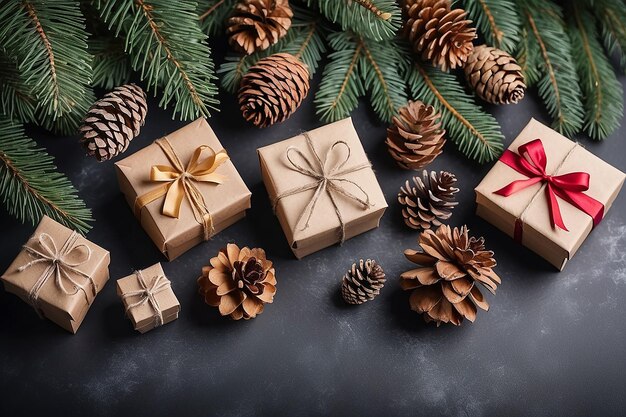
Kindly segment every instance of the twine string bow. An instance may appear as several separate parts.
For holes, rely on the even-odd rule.
[[[336,193],[358,203],[364,210],[373,206],[367,193],[358,183],[344,177],[348,174],[371,167],[369,162],[347,168],[345,166],[349,160],[351,153],[351,149],[345,141],[336,141],[328,150],[322,159],[315,149],[309,134],[303,133],[307,144],[313,156],[312,160],[306,157],[304,153],[296,147],[292,146],[287,149],[286,156],[290,164],[290,169],[312,178],[313,182],[285,191],[275,198],[273,206],[275,211],[279,201],[283,198],[309,190],[315,189],[314,194],[297,219],[296,227],[306,220],[300,230],[307,229],[320,197],[325,193],[328,195],[340,224],[340,243],[345,242],[345,224],[336,199]],[[331,155],[338,150],[341,146],[347,151],[344,158],[338,160],[332,167],[327,168]],[[354,186],[358,191],[359,196],[344,187],[348,184]],[[303,163],[298,163],[295,159],[296,154]]]
[[[125,299],[136,296],[140,296],[139,300],[126,306],[126,314],[131,310],[147,303],[150,305],[154,313],[155,327],[160,327],[163,323],[162,309],[156,297],[157,294],[170,288],[171,282],[163,275],[156,275],[153,279],[150,285],[147,284],[141,271],[135,271],[135,274],[141,287],[141,289],[124,293],[122,297]]]
[[[39,248],[29,245],[24,245],[24,249],[36,258],[19,267],[17,271],[21,272],[37,264],[46,263],[46,267],[28,293],[28,302],[41,316],[41,312],[38,306],[38,302],[40,291],[49,279],[54,276],[54,282],[57,288],[66,295],[71,296],[82,290],[89,305],[97,294],[97,287],[90,276],[77,268],[90,260],[92,252],[91,248],[85,244],[75,245],[79,235],[74,230],[59,250],[53,238],[45,232],[34,238]],[[91,299],[84,285],[78,282],[72,275],[86,278],[91,285],[92,293]],[[82,252],[81,247],[87,250]],[[68,284],[72,286],[68,290]]]
[[[166,136],[155,141],[172,165],[155,165],[151,167],[150,181],[163,183],[162,185],[137,198],[135,205],[135,214],[139,217],[141,209],[151,202],[165,195],[162,210],[163,215],[174,218],[179,218],[180,209],[185,196],[189,201],[196,221],[203,226],[204,240],[208,240],[214,231],[212,217],[207,207],[203,196],[197,187],[196,182],[207,182],[217,184],[223,183],[227,177],[215,172],[217,168],[229,159],[225,149],[216,153],[211,147],[204,145],[197,147],[185,168]],[[202,153],[208,152],[207,156],[201,160]]]

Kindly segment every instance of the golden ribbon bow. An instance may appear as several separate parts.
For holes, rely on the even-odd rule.
[[[204,240],[208,240],[213,231],[212,217],[201,194],[194,182],[208,182],[218,184],[224,183],[226,176],[215,173],[217,168],[229,159],[225,149],[216,153],[212,148],[206,145],[199,146],[194,152],[186,167],[181,162],[168,139],[164,137],[155,141],[162,150],[172,165],[155,165],[151,167],[150,180],[154,182],[165,182],[162,185],[138,197],[135,202],[135,213],[138,218],[142,208],[151,202],[165,195],[161,214],[178,219],[182,201],[186,196],[189,200],[196,220],[204,227]],[[200,158],[204,150],[209,152],[208,156],[201,160]]]

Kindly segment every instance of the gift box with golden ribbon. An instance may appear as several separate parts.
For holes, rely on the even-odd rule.
[[[115,164],[121,189],[142,226],[160,250],[169,260],[173,260],[192,247],[209,238],[244,217],[246,209],[250,208],[251,194],[217,137],[203,117],[167,135]]]
[[[69,229],[48,217],[44,216],[32,236],[26,243],[21,251],[1,277],[6,291],[17,295],[34,308],[39,315],[49,319],[69,332],[76,333],[98,293],[102,290],[109,277],[108,265],[110,261],[109,252],[89,241],[78,233]]]
[[[299,258],[377,227],[387,205],[381,189],[350,118],[348,118],[274,144],[258,149],[263,179],[276,214],[294,254]]]
[[[624,173],[610,165],[582,147],[537,121],[532,119],[476,188],[477,214],[547,260],[561,270],[577,251],[593,228],[598,225],[608,211],[623,185],[625,177]]]
[[[170,280],[166,277],[161,265],[159,262],[145,269],[136,271],[131,275],[117,280],[117,294],[122,300],[127,315],[131,321],[135,330],[144,333],[158,327],[176,320],[180,311],[180,304],[173,291]]]

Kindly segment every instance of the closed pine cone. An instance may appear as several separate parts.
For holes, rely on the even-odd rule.
[[[361,259],[358,263],[354,263],[351,268],[343,277],[341,291],[344,301],[349,304],[360,304],[373,299],[379,294],[386,281],[385,274],[381,266],[374,261],[369,259],[365,261]]]
[[[125,151],[133,138],[139,134],[141,128],[144,124],[147,111],[146,94],[140,87],[134,84],[128,84],[116,88],[94,103],[87,113],[79,130],[82,135],[80,142],[86,150],[88,155],[93,156],[99,161],[108,160]]]
[[[386,143],[390,154],[402,168],[415,170],[420,169],[429,164],[440,154],[445,143],[445,130],[441,128],[441,115],[433,106],[427,105],[420,101],[409,101],[407,105],[399,109],[398,115],[394,116],[392,122],[387,131],[387,138]]]
[[[401,288],[412,291],[409,302],[411,309],[423,315],[426,322],[435,322],[438,326],[442,323],[451,323],[459,326],[464,319],[475,321],[478,308],[487,311],[489,306],[477,284],[480,284],[493,294],[501,280],[492,268],[497,265],[492,252],[485,250],[483,238],[478,239],[468,236],[468,230],[465,225],[460,229],[442,225],[435,231],[427,230],[420,234],[418,241],[424,252],[407,249],[404,253],[406,258],[421,267],[404,272],[401,276]]]
[[[199,292],[203,297],[206,303],[219,308],[220,314],[224,316],[228,315],[235,320],[253,318],[263,312],[265,303],[272,303],[276,290],[275,270],[271,261],[267,260],[264,250],[259,248],[250,249],[246,247],[240,248],[234,244],[229,244],[210,260],[210,265],[202,268],[202,275],[198,278]]]
[[[287,53],[278,53],[259,60],[256,65],[252,66],[244,76],[238,94],[238,98],[241,111],[245,119],[258,127],[267,127],[285,120],[295,112],[309,92],[309,73],[307,67],[294,56]]]
[[[402,213],[406,225],[414,229],[421,229],[425,230],[442,225],[442,220],[446,220],[450,218],[452,214],[452,209],[459,203],[455,201],[455,194],[460,190],[454,186],[457,180],[454,174],[443,171],[438,172],[432,171],[430,173],[424,170],[421,178],[417,176],[413,178],[413,187],[408,179],[398,194],[398,200],[402,207]]]
[[[509,54],[504,51],[484,45],[476,46],[469,57],[464,69],[468,82],[474,90],[477,96],[486,101],[493,104],[503,104],[516,103],[524,98],[526,87],[522,70],[515,59]]]
[[[403,31],[416,53],[420,54],[422,59],[429,62],[445,71],[463,66],[473,49],[472,41],[476,38],[476,29],[471,26],[472,21],[467,19],[465,10],[451,8],[451,0],[404,0],[404,10],[406,20]]]
[[[234,14],[228,21],[227,32],[230,44],[240,51],[248,55],[268,48],[275,43],[286,34],[291,25],[293,13],[287,0],[240,0],[235,7]]]

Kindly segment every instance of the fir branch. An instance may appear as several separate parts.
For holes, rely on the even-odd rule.
[[[505,51],[511,53],[515,50],[520,40],[520,30],[521,22],[519,17],[518,10],[513,0],[464,0],[465,9],[471,19],[475,22],[477,27],[489,45]]]
[[[338,23],[344,31],[351,31],[365,38],[376,40],[385,40],[392,39],[398,30],[401,22],[400,15],[400,9],[395,0],[306,0],[309,7],[316,5],[324,16],[333,23]]]
[[[329,44],[333,51],[328,57],[328,62],[325,67],[315,99],[317,113],[324,122],[333,122],[345,118],[357,107],[359,97],[365,94],[365,88],[357,72],[357,65],[362,57],[363,46],[362,42],[355,42],[346,32],[335,32],[328,37]]]
[[[93,221],[90,211],[78,196],[76,190],[65,176],[57,171],[53,163],[53,158],[44,151],[36,146],[35,142],[25,136],[22,128],[4,116],[0,116],[0,195],[8,212],[24,223],[28,219],[34,226],[44,214],[83,234],[91,228],[89,223]]]
[[[0,30],[0,40],[6,55],[18,66],[25,89],[35,94],[37,105],[37,121],[46,128],[62,134],[69,134],[75,131],[83,114],[76,113],[89,107],[92,94],[89,87],[91,72],[91,58],[87,51],[86,34],[84,27],[84,20],[77,2],[64,0],[4,1],[0,6],[0,21],[4,22]]]
[[[210,36],[221,34],[224,30],[228,18],[232,12],[237,1],[238,0],[198,0],[197,10],[198,18],[203,32]]]
[[[362,53],[357,68],[364,87],[370,94],[370,101],[374,110],[382,121],[390,123],[398,108],[406,104],[407,100],[405,89],[406,87],[400,75],[404,58],[392,42],[388,41],[378,42],[360,38],[357,41],[361,48]]]
[[[572,48],[565,29],[560,8],[550,1],[536,0],[519,0],[525,27],[529,34],[529,43],[535,44],[536,48],[529,48],[527,53],[535,53],[538,49],[539,57],[532,58],[538,65],[541,75],[537,83],[539,93],[542,98],[553,121],[553,128],[567,136],[572,136],[582,128],[583,122],[583,114],[580,89],[574,63],[571,58]]]
[[[465,91],[454,75],[417,63],[408,75],[408,82],[410,91],[413,97],[433,106],[442,113],[442,121],[448,136],[466,156],[481,163],[489,162],[497,158],[503,150],[503,136],[499,125],[492,115],[483,111]]]
[[[206,38],[200,28],[195,3],[164,0],[96,0],[96,5],[109,28],[113,28],[116,36],[122,33],[125,37],[125,50],[130,56],[132,66],[155,92],[161,87],[162,96],[159,105],[165,108],[174,101],[173,115],[185,120],[201,116],[209,116],[209,109],[215,109],[218,102],[216,98],[217,90],[214,84],[214,68]]]
[[[34,93],[24,81],[21,73],[17,68],[15,63],[0,50],[0,114],[6,115],[13,121],[24,123],[36,122],[36,115],[37,101]]]
[[[610,54],[618,54],[622,69],[626,71],[626,7],[621,0],[591,0],[591,8],[600,23],[603,42],[605,47]]]
[[[585,114],[584,115],[585,131],[592,138],[598,140],[604,139],[617,129],[623,114],[623,89],[615,74],[599,40],[594,16],[590,13],[582,2],[573,2],[569,9],[568,18],[568,27],[571,40],[573,57],[576,64],[584,99]]]
[[[93,67],[92,86],[103,88],[108,90],[128,82],[132,72],[131,64],[124,50],[124,43],[121,39],[110,36],[98,36],[89,38],[89,51],[93,56],[92,69]]]
[[[541,55],[538,48],[538,44],[531,40],[531,36],[526,28],[522,28],[519,46],[517,50],[517,54],[516,59],[522,70],[524,76],[525,84],[529,88],[537,83],[541,76],[541,73],[539,69],[539,58]]]
[[[249,55],[230,53],[226,56],[225,61],[217,71],[221,79],[221,86],[230,93],[236,93],[243,77],[251,66],[255,65],[262,58],[281,52],[290,53],[302,61],[308,68],[311,78],[315,74],[322,56],[326,49],[321,35],[323,31],[318,16],[300,8],[294,8],[294,16],[292,25],[286,36],[266,50]]]

